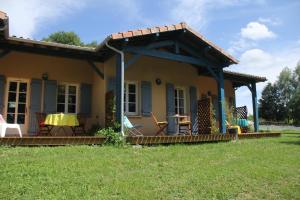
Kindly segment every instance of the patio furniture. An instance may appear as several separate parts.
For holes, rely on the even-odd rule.
[[[167,129],[168,123],[167,121],[158,121],[154,114],[151,112],[151,115],[155,123],[158,127],[159,129],[156,133],[155,135],[158,136],[156,135],[164,134],[165,132],[166,127]]]
[[[64,132],[65,134],[66,132],[67,131],[63,128],[66,127],[70,127],[71,131],[72,129],[72,135],[73,133],[73,127],[78,126],[79,126],[79,122],[77,118],[76,114],[67,114],[62,113],[58,114],[49,114],[46,116],[45,123],[47,125],[56,126],[54,127],[59,127],[57,131],[62,129]]]
[[[124,125],[127,132],[128,130],[129,134],[127,135],[134,136],[143,136],[143,135],[138,129],[142,127],[141,125],[133,125],[129,120],[127,116],[124,116]]]
[[[182,115],[176,114],[172,116],[169,117],[175,118],[176,126],[176,133],[179,134],[183,134],[181,133],[186,134],[188,132],[189,135],[190,133],[191,127],[191,123],[189,119],[189,116],[185,115]],[[182,132],[182,130],[185,130],[185,132]],[[184,129],[181,128],[184,127]],[[186,131],[187,130],[189,131]]]
[[[231,125],[226,119],[225,123],[226,121],[227,131],[229,133],[232,131],[229,129],[237,129],[238,134],[241,134],[241,129],[239,125]]]
[[[18,132],[20,137],[22,137],[22,133],[20,127],[20,125],[18,124],[8,124],[4,119],[2,115],[0,113],[0,133],[1,137],[5,137],[6,131],[7,128],[16,129],[17,129]]]
[[[242,134],[243,133],[247,133],[248,131],[248,122],[247,117],[248,111],[246,106],[242,106],[240,107],[236,107],[234,114],[238,125],[240,125],[241,129]]]
[[[82,115],[81,113],[77,115],[78,122],[79,122],[78,126],[71,126],[72,132],[73,130],[73,135],[84,135],[86,134],[85,127],[87,119],[87,115],[83,114]]]
[[[53,127],[54,126],[48,125],[47,124],[46,126],[45,121],[47,114],[45,113],[35,112],[38,125],[38,131],[37,135],[51,135],[51,131]]]
[[[183,133],[189,135],[191,135],[191,128],[192,124],[190,118],[191,117],[187,115],[185,116],[181,116],[181,118],[179,118],[179,133]]]

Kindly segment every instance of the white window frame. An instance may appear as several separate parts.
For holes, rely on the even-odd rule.
[[[139,85],[137,81],[124,81],[124,87],[126,87],[126,93],[124,89],[124,93],[126,97],[126,102],[124,98],[124,111],[125,115],[132,115],[130,116],[138,115],[139,113]],[[129,110],[129,102],[128,104],[129,96],[129,92],[128,94],[129,89],[128,85],[131,84],[135,85],[136,89],[136,103],[135,101],[136,107],[136,112],[131,112],[127,111]]]
[[[178,87],[178,86],[174,88],[174,100],[177,101],[177,105],[179,105],[179,96],[177,96],[177,99],[175,95],[176,90],[182,90],[183,92],[183,112],[184,112],[183,114],[187,113],[186,112],[186,103],[187,99],[186,94],[186,89],[183,87]],[[176,105],[175,107],[176,103],[175,105],[174,103],[175,113],[179,114],[179,106],[177,107],[177,111],[176,109]]]
[[[58,88],[60,87],[58,86],[64,85],[65,87],[65,101],[64,106],[65,104],[65,109],[63,113],[68,114],[76,114],[78,113],[79,101],[79,84],[72,83],[60,82],[59,84],[58,82],[57,89],[57,95],[56,99],[58,97],[59,93]],[[76,88],[76,98],[75,113],[69,113],[68,110],[69,101],[68,103],[69,91],[69,86],[75,86]],[[61,103],[56,102],[56,111],[57,109],[57,105],[59,104],[63,104]]]

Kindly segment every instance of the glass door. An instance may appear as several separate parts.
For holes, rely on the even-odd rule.
[[[27,81],[19,80],[8,80],[7,96],[6,113],[6,119],[7,123],[18,124],[19,124],[23,133],[25,133],[27,126],[26,128],[27,122],[27,116],[28,88],[28,83]],[[13,131],[15,130],[10,130]]]

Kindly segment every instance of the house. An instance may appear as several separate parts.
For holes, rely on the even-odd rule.
[[[54,113],[84,113],[89,115],[87,127],[97,123],[105,127],[106,108],[107,102],[106,98],[107,92],[112,91],[115,96],[116,110],[115,117],[118,122],[122,122],[123,110],[132,122],[143,126],[142,132],[147,135],[154,134],[157,128],[149,113],[154,113],[159,120],[169,120],[168,132],[174,132],[174,123],[168,116],[187,113],[191,116],[192,123],[196,123],[197,107],[197,100],[209,96],[212,100],[218,115],[219,128],[221,133],[226,133],[225,118],[225,103],[233,105],[235,101],[235,88],[242,86],[248,86],[252,93],[253,108],[255,131],[258,131],[258,111],[256,89],[256,83],[266,81],[267,78],[227,71],[226,67],[239,63],[236,59],[195,31],[184,23],[173,25],[156,27],[112,34],[95,48],[81,47],[14,37],[9,36],[9,25],[8,16],[0,11],[0,112],[9,123],[16,123],[20,124],[22,131],[31,135],[36,135],[37,124],[35,112]]]

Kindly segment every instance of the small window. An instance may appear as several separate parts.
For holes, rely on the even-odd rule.
[[[138,115],[138,87],[136,82],[125,82],[124,85],[124,110],[125,114],[132,115]]]
[[[57,112],[62,113],[73,113],[73,114],[77,113],[78,92],[78,85],[74,84],[60,84],[58,85],[57,100]]]
[[[185,90],[182,88],[175,88],[175,114],[177,114],[181,115],[185,114]]]

